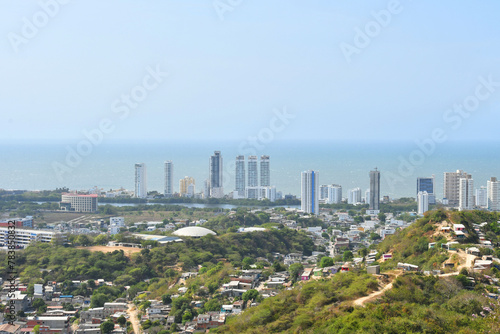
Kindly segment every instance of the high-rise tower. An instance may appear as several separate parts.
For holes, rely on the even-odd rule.
[[[460,187],[460,178],[470,179],[472,176],[461,170],[457,170],[456,172],[444,172],[443,194],[443,198],[447,200],[449,207],[459,207],[460,193],[459,189]]]
[[[260,159],[260,186],[262,187],[266,187],[271,186],[270,179],[270,157],[266,155],[262,155]]]
[[[301,173],[301,210],[307,213],[319,214],[319,172],[310,170]]]
[[[236,157],[235,173],[235,189],[240,197],[244,197],[245,195],[245,184],[246,186],[245,177],[245,157],[242,155],[240,155]]]
[[[429,201],[429,204],[436,204],[435,200],[434,185],[434,176],[430,177],[418,177],[417,180],[417,189],[416,193],[423,192],[427,192]]]
[[[220,151],[215,151],[214,154],[210,158],[209,163],[209,167],[210,197],[218,198],[222,198],[224,196],[223,187],[223,160]]]
[[[164,196],[166,197],[172,197],[173,195],[173,162],[171,161],[165,161],[164,166],[164,179],[165,177]]]
[[[145,163],[136,163],[135,166],[135,190],[134,194],[136,198],[143,198],[147,197],[147,176],[146,167]]]
[[[370,188],[369,209],[372,210],[379,210],[380,204],[380,172],[375,167],[375,171],[370,171]]]
[[[460,211],[465,210],[472,210],[474,205],[474,186],[473,179],[469,178],[460,178],[459,181],[459,209]]]
[[[257,187],[258,185],[258,177],[257,156],[249,156],[248,159],[248,186],[251,187]]]

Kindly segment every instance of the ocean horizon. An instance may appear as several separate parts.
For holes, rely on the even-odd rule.
[[[450,142],[420,146],[413,142],[375,142],[275,141],[265,144],[254,145],[246,141],[207,141],[203,142],[185,141],[163,143],[122,141],[104,142],[89,147],[81,146],[77,151],[78,140],[63,142],[21,142],[0,144],[0,189],[47,190],[64,187],[74,190],[88,190],[96,186],[105,190],[121,188],[134,190],[134,163],[146,163],[148,191],[164,192],[164,161],[172,160],[174,165],[174,192],[179,190],[178,180],[186,176],[195,177],[197,193],[201,191],[209,172],[209,157],[216,151],[221,151],[224,167],[224,193],[234,191],[234,168],[236,155],[270,155],[271,184],[284,194],[300,195],[300,173],[305,170],[319,171],[320,184],[340,184],[343,189],[343,197],[347,196],[348,190],[357,187],[362,188],[362,197],[369,186],[369,172],[375,168],[381,172],[381,195],[393,198],[416,197],[416,177],[429,177],[435,174],[435,193],[437,199],[441,199],[443,191],[443,173],[461,169],[473,176],[475,189],[486,185],[486,181],[493,176],[500,176],[500,164],[499,145],[495,142]]]

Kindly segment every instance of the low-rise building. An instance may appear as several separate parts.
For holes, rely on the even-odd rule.
[[[86,195],[74,193],[63,193],[60,204],[61,209],[63,210],[79,212],[96,212],[98,207],[98,194],[90,194]]]
[[[11,245],[13,242],[8,240],[13,240],[15,246],[20,248],[24,248],[28,246],[31,242],[38,242],[49,243],[55,241],[62,243],[67,242],[67,237],[66,233],[57,232],[41,230],[27,229],[21,229],[17,228],[14,235],[15,235],[14,239],[11,238],[9,239],[9,229],[5,227],[0,227],[0,247],[5,247],[9,244]]]

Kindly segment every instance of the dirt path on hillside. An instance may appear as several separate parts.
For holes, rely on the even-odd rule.
[[[364,306],[365,302],[371,301],[375,299],[384,293],[388,290],[392,288],[394,280],[400,275],[404,272],[401,271],[396,271],[398,272],[393,272],[396,274],[393,279],[380,290],[375,291],[368,295],[363,297],[361,297],[353,301],[354,306]]]
[[[135,334],[141,334],[139,321],[137,317],[138,314],[137,309],[136,309],[134,304],[128,304],[129,308],[128,308],[127,312],[129,316],[129,319],[132,324],[133,328]]]
[[[449,253],[455,254],[459,257],[461,264],[457,267],[457,271],[449,273],[437,275],[439,277],[444,277],[458,275],[461,269],[464,268],[469,269],[473,267],[474,260],[476,259],[476,256],[462,252],[453,251],[449,251]],[[398,272],[391,282],[384,286],[381,290],[375,291],[368,295],[357,299],[353,301],[354,306],[364,306],[365,302],[371,301],[375,299],[381,295],[386,291],[392,288],[393,282],[402,272]]]
[[[469,269],[473,267],[474,260],[476,259],[476,255],[467,254],[466,252],[462,251],[458,251],[450,250],[449,253],[452,254],[456,254],[459,258],[461,264],[457,267],[457,272],[459,272],[463,268]]]

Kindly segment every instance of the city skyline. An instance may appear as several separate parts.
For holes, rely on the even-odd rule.
[[[222,178],[223,171],[222,155],[221,151],[215,151],[209,160],[209,179],[205,181],[206,190],[196,193],[195,178],[186,176],[179,181],[179,193],[174,193],[181,196],[194,197],[198,194],[205,198],[209,197],[220,198],[227,196],[237,198],[262,199],[266,198],[272,201],[285,195],[279,191],[274,187],[262,185],[262,182],[269,182],[270,176],[269,162],[271,157],[262,154],[258,168],[256,156],[249,156],[248,164],[252,174],[248,174],[250,186],[245,187],[245,196],[241,197],[237,188],[227,193],[224,192]],[[450,197],[444,197],[438,202],[462,210],[471,210],[475,207],[496,210],[500,204],[499,196],[500,184],[495,176],[486,182],[486,186],[474,187],[474,181],[471,175],[461,170],[455,172],[444,172],[443,194]],[[347,197],[342,197],[342,186],[337,184],[319,184],[319,172],[310,170],[301,173],[301,189],[300,196],[302,209],[310,213],[319,212],[315,207],[321,202],[326,204],[339,203],[344,200],[350,204],[361,204],[361,188],[349,189]],[[417,177],[416,198],[419,214],[427,211],[433,195],[435,174],[431,177]],[[380,209],[380,171],[376,168],[369,173],[370,187],[365,192],[364,203],[369,205],[369,210],[376,212]],[[135,163],[135,197],[144,198],[147,191],[147,178],[146,163]],[[235,184],[245,177],[245,156],[236,156]],[[165,161],[165,186],[168,182],[167,178],[173,178],[173,161]],[[256,180],[260,180],[259,184],[254,186]]]

